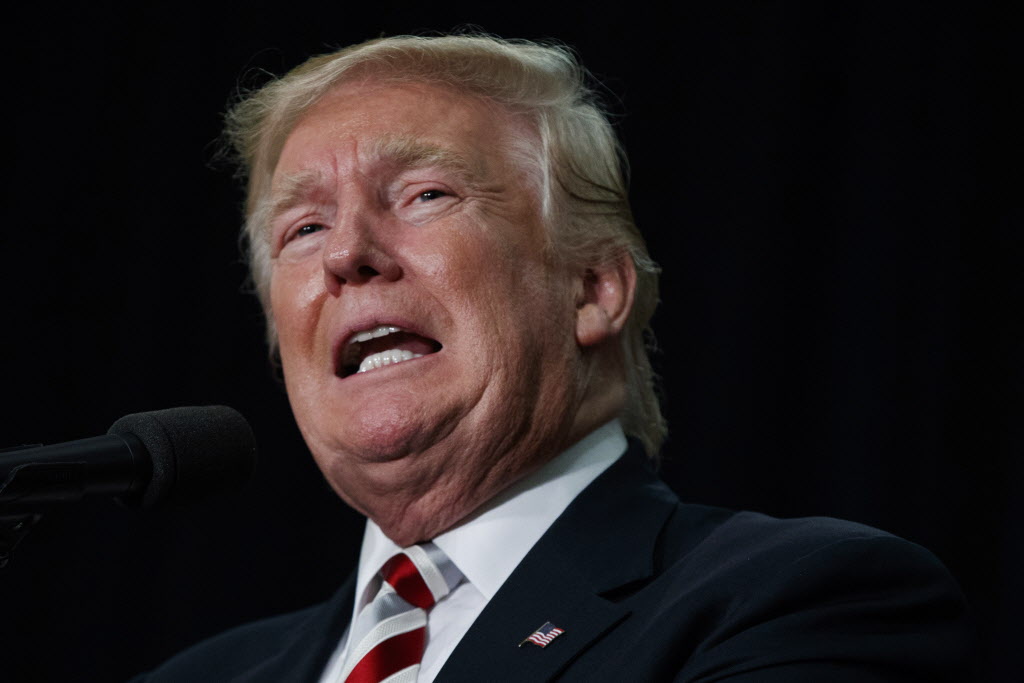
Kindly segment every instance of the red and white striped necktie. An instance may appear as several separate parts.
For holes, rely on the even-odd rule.
[[[431,542],[407,548],[387,561],[380,572],[383,582],[374,600],[365,606],[356,619],[350,632],[348,654],[340,680],[349,683],[413,683],[417,677],[426,641],[427,610],[447,595],[462,579],[461,573],[440,549]]]

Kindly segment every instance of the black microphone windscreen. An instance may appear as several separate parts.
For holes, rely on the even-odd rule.
[[[249,478],[255,465],[255,439],[249,424],[240,413],[226,406],[205,406],[201,407],[182,407],[128,415],[117,420],[108,430],[109,434],[133,435],[140,440],[152,459],[152,478],[141,498],[141,506],[148,507],[169,498],[194,500],[228,489],[235,488]]]

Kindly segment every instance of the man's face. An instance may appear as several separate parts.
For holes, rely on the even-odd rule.
[[[525,123],[492,104],[438,86],[368,83],[338,86],[304,115],[287,139],[274,175],[275,210],[270,233],[272,259],[271,306],[276,323],[288,394],[300,428],[322,471],[341,496],[386,528],[411,524],[420,507],[450,518],[445,528],[565,446],[579,400],[580,354],[575,339],[578,278],[547,259],[536,179],[521,152],[535,144],[535,134]],[[388,535],[414,538],[422,532],[398,530]]]

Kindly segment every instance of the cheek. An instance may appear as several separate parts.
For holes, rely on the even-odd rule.
[[[324,290],[321,276],[312,269],[293,266],[275,266],[271,276],[270,299],[270,308],[282,344],[293,342],[297,336],[309,336],[309,332],[316,324],[317,304],[320,300]]]

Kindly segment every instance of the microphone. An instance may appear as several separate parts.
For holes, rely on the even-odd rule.
[[[226,406],[182,407],[128,415],[116,421],[106,435],[47,446],[28,447],[0,453],[0,513],[33,511],[37,508],[78,501],[86,497],[112,496],[131,506],[147,508],[173,500],[196,500],[224,490],[236,488],[249,478],[255,465],[255,441],[250,425],[240,413]]]

